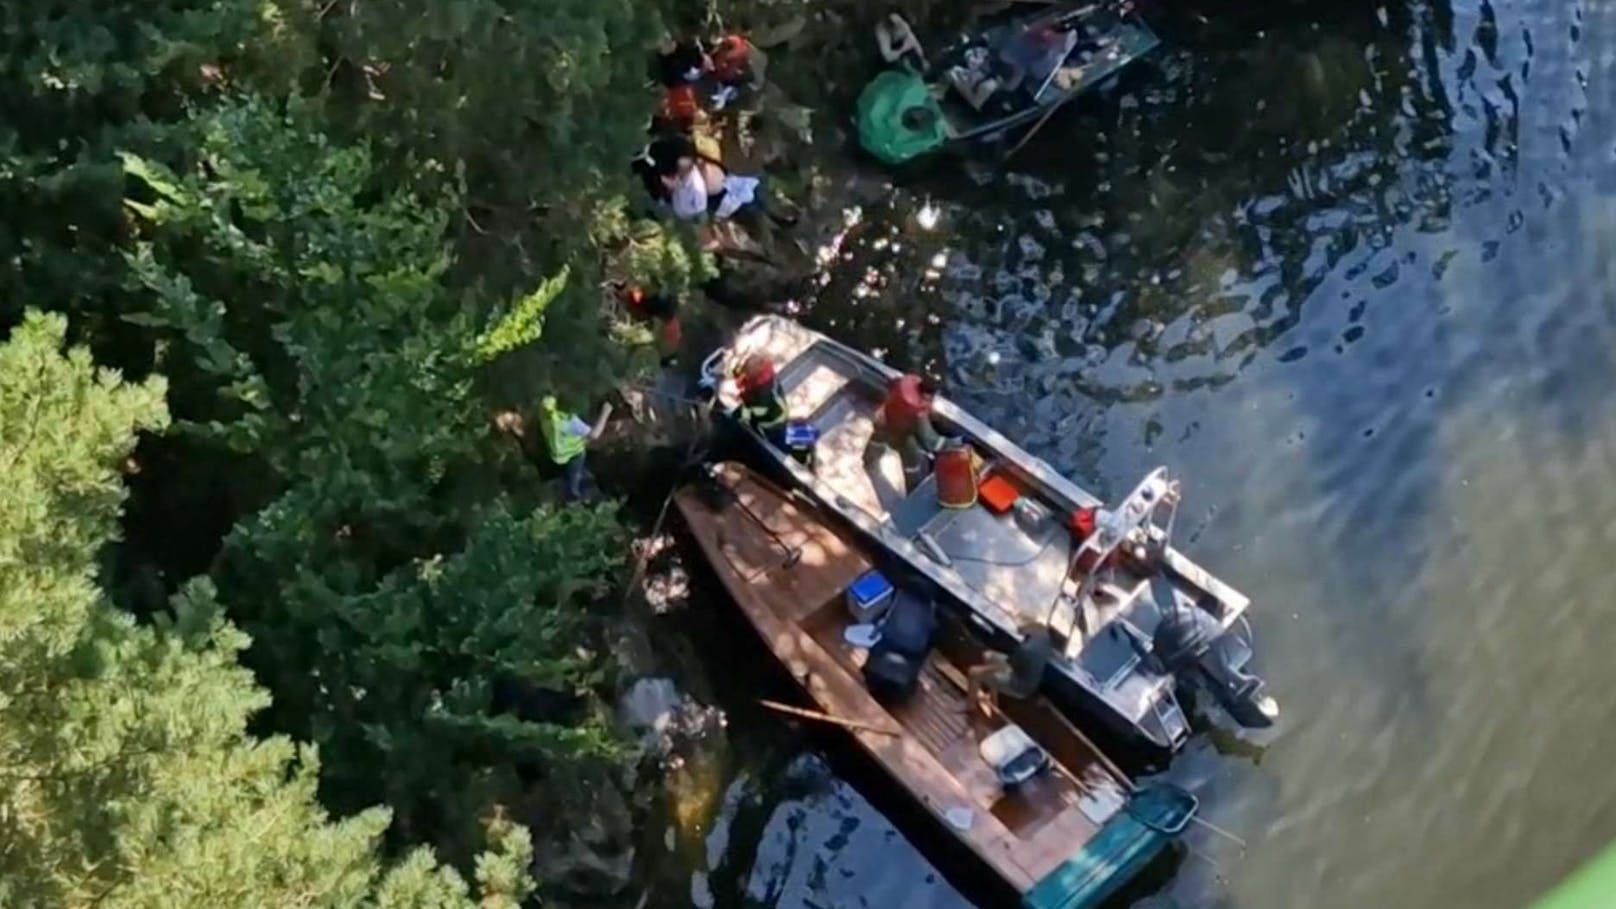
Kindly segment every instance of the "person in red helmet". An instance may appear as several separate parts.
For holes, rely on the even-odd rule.
[[[682,338],[682,328],[678,315],[679,300],[676,296],[667,292],[655,291],[648,292],[642,288],[620,283],[613,285],[619,300],[628,313],[636,320],[654,324],[658,352],[662,367],[668,367],[675,363]]]
[[[878,460],[883,448],[897,450],[903,465],[904,480],[908,490],[913,490],[924,475],[931,454],[942,446],[942,438],[931,421],[932,405],[936,390],[931,382],[913,373],[906,373],[889,381],[886,395],[876,417],[870,443],[865,452],[867,469]]]
[[[771,359],[761,354],[752,354],[745,358],[734,372],[740,403],[730,412],[738,421],[760,432],[778,444],[788,421],[786,403],[780,390],[774,365]]]

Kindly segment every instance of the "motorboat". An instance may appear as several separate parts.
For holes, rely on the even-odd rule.
[[[887,389],[900,373],[878,360],[782,316],[765,315],[746,322],[730,344],[713,352],[702,364],[703,384],[721,398],[734,393],[730,377],[737,365],[757,354],[771,362],[794,429],[806,430],[812,441],[811,458],[776,439],[741,426],[739,433],[782,481],[818,502],[878,547],[936,585],[944,602],[956,609],[992,642],[1010,646],[1030,622],[1045,626],[1060,648],[1047,673],[1054,694],[1075,711],[1093,715],[1127,738],[1171,752],[1183,745],[1191,730],[1179,694],[1181,684],[1206,690],[1242,727],[1266,727],[1276,720],[1280,708],[1249,668],[1254,653],[1247,598],[1172,546],[1171,535],[1181,496],[1179,482],[1164,467],[1151,471],[1122,501],[1110,506],[945,397],[936,395],[930,411],[935,426],[973,451],[981,483],[1013,489],[1013,506],[995,510],[986,500],[965,508],[943,507],[934,470],[910,488],[898,453],[875,442],[876,423]],[[1093,530],[1083,536],[1073,529],[1072,516],[1090,514]]]

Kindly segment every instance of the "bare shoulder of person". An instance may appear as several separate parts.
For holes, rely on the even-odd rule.
[[[712,162],[703,160],[700,165],[703,178],[710,192],[715,192],[722,187],[726,174],[725,170],[720,166]]]

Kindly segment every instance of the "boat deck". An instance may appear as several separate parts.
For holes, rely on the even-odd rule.
[[[829,347],[809,348],[780,375],[790,413],[801,414],[820,431],[814,474],[837,494],[875,519],[886,523],[913,543],[925,537],[944,555],[962,581],[1004,610],[1013,623],[1048,622],[1068,579],[1072,550],[1071,538],[1051,512],[1031,523],[1010,514],[996,514],[980,504],[968,509],[952,510],[939,506],[934,478],[928,475],[911,491],[905,492],[901,459],[893,449],[870,444],[882,395],[880,384],[860,381]],[[987,462],[983,471],[991,472],[994,464]]]
[[[841,718],[892,731],[850,730],[857,741],[908,792],[1012,886],[1024,892],[1067,860],[1121,807],[1128,793],[1128,780],[1045,699],[1004,700],[1005,714],[988,719],[966,709],[966,670],[981,659],[980,647],[957,628],[948,633],[928,661],[916,692],[900,705],[885,707],[865,689],[860,671],[865,651],[844,642],[843,633],[852,620],[843,603],[844,589],[870,566],[864,557],[810,511],[743,467],[729,463],[720,467],[720,479],[738,500],[717,513],[687,486],[675,498],[689,528],[733,598],[773,652],[821,710]],[[980,742],[1012,720],[1038,740],[1060,766],[1022,787],[1006,792],[977,749]],[[963,808],[972,819],[964,829],[947,825],[948,814]]]

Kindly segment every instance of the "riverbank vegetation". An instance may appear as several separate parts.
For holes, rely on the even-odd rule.
[[[494,428],[493,415],[552,392],[577,409],[656,364],[650,342],[620,322],[601,287],[613,277],[684,289],[703,267],[682,236],[633,223],[627,165],[655,101],[644,61],[670,13],[651,0],[337,0],[115,0],[86,9],[22,0],[0,12],[0,195],[7,209],[0,244],[0,791],[0,904],[24,906],[515,906],[531,892],[532,837],[565,835],[624,751],[610,729],[602,630],[626,570],[626,531],[612,504],[562,510],[532,464]]]

